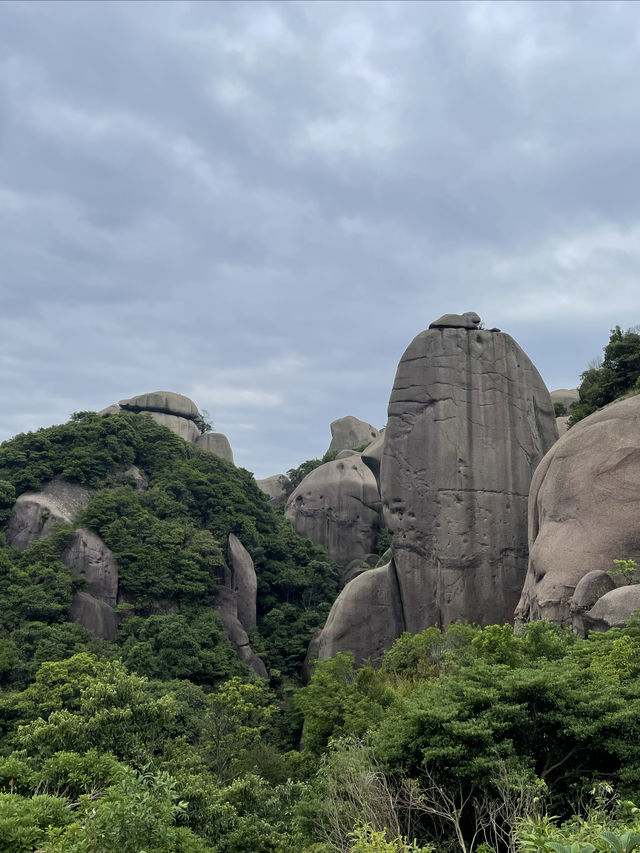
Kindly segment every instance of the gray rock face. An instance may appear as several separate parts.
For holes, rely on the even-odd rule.
[[[244,628],[248,630],[256,625],[257,578],[252,558],[246,549],[235,535],[231,532],[228,539],[229,560],[231,571],[231,587],[236,592],[237,616]]]
[[[363,572],[347,584],[334,603],[317,643],[317,654],[319,661],[331,657],[341,651],[352,651],[358,665],[367,660],[376,661],[406,629],[403,614],[401,594],[397,584],[397,575],[393,564]]]
[[[234,464],[234,459],[232,449],[226,436],[220,433],[204,433],[197,436],[196,443],[206,451],[211,452],[224,459]]]
[[[556,418],[556,423],[559,437],[563,435],[568,431],[568,426],[569,416],[560,416]]]
[[[88,592],[91,596],[104,602],[113,608],[116,604],[118,591],[118,572],[115,557],[99,536],[87,529],[79,528],[75,532],[71,541],[61,556],[61,560],[75,574],[86,578],[88,582]]]
[[[529,567],[516,615],[517,621],[525,622],[546,619],[565,625],[571,624],[570,600],[581,578],[595,570],[609,571],[615,568],[613,560],[630,558],[640,562],[640,527],[637,522],[640,497],[640,395],[616,402],[582,420],[557,441],[541,462],[532,481],[529,508]]]
[[[153,411],[148,411],[147,414],[161,425],[166,427],[183,439],[190,442],[197,442],[201,435],[199,430],[194,421],[186,418],[175,415]]]
[[[248,635],[238,617],[237,604],[237,596],[234,589],[224,586],[219,586],[216,593],[216,608],[226,633],[235,649],[239,659],[250,667],[258,677],[267,677],[268,673],[262,660],[255,654],[251,648]]]
[[[433,322],[429,325],[429,329],[440,328],[453,328],[474,329],[478,328],[481,322],[479,315],[474,312],[466,312],[463,314],[445,314],[437,320]]]
[[[362,461],[369,467],[373,474],[380,490],[380,472],[385,440],[385,433],[381,433],[361,454]]]
[[[271,504],[275,506],[285,503],[287,496],[287,478],[281,474],[277,474],[266,478],[255,481],[258,486],[269,498]]]
[[[625,626],[634,612],[640,610],[640,585],[623,586],[610,591],[603,595],[588,612],[584,614],[584,623],[586,631],[605,631],[615,627],[621,628]]]
[[[553,406],[540,375],[522,350],[506,333],[478,330],[472,317],[472,328],[446,322],[419,334],[400,361],[390,401],[380,474],[384,521],[392,536],[392,559],[389,564],[360,574],[345,587],[335,603],[320,638],[319,658],[351,650],[359,660],[378,656],[405,630],[415,633],[430,625],[446,626],[459,618],[485,625],[511,621],[527,567],[527,497],[533,472],[545,452],[557,439]]]
[[[616,587],[614,579],[606,572],[602,570],[596,570],[590,572],[581,579],[576,586],[574,593],[569,602],[573,631],[580,636],[585,637],[588,632],[584,623],[584,614],[594,606],[598,599]]]
[[[579,393],[578,389],[557,389],[550,392],[550,395],[553,403],[559,402],[563,403],[568,411],[573,402],[579,401]]]
[[[194,421],[201,420],[201,414],[193,401],[185,396],[174,392],[162,391],[157,391],[136,396],[119,402],[119,406],[123,409],[138,412],[145,411],[169,414]]]
[[[354,449],[366,444],[371,443],[379,434],[378,430],[371,425],[352,416],[346,416],[331,423],[331,429],[332,439],[328,451],[337,451]]]
[[[380,525],[380,500],[376,483],[372,473],[358,456],[343,460],[335,460],[320,466],[307,475],[291,495],[286,505],[285,516],[291,520],[296,531],[315,544],[326,548],[332,558],[342,567],[374,551]]]
[[[77,592],[73,599],[70,614],[71,620],[80,624],[93,636],[110,641],[114,641],[117,631],[117,617],[112,607],[86,592]]]
[[[419,334],[407,349],[399,365],[390,401],[381,474],[384,521],[392,536],[392,547],[406,627],[412,633],[431,625],[446,626],[461,618],[483,625],[511,621],[527,568],[527,499],[532,476],[540,459],[557,438],[554,410],[548,392],[537,370],[516,342],[505,333],[463,328],[433,328]]]
[[[38,492],[24,493],[18,497],[9,520],[6,535],[8,544],[21,550],[25,549],[31,541],[50,535],[53,524],[62,522],[70,524],[75,514],[88,505],[90,493],[88,489],[80,485],[68,482],[60,478],[54,478]]]

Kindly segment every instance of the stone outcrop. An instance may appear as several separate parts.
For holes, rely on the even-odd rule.
[[[50,535],[54,524],[61,523],[70,524],[76,514],[87,506],[90,494],[89,490],[81,485],[69,482],[61,478],[54,478],[37,492],[24,493],[18,497],[11,514],[6,532],[7,543],[23,551],[31,541]]]
[[[115,607],[118,593],[118,570],[114,555],[98,535],[87,529],[80,528],[75,531],[69,544],[61,555],[61,560],[73,573],[87,579],[87,591],[91,596],[104,602],[111,607]]]
[[[220,433],[202,433],[201,429],[205,428],[204,418],[193,401],[186,396],[168,391],[156,391],[135,396],[111,405],[100,411],[101,415],[112,414],[122,410],[148,414],[158,423],[168,428],[186,441],[197,444],[205,450],[221,457],[234,464],[233,453],[227,437]]]
[[[209,452],[213,453],[231,463],[234,464],[234,459],[231,446],[226,436],[220,433],[205,433],[197,435],[196,442],[201,448]]]
[[[483,625],[511,621],[527,568],[527,497],[534,469],[557,437],[554,412],[550,396],[537,370],[513,338],[497,331],[477,329],[479,319],[469,311],[467,323],[442,318],[414,339],[400,362],[390,400],[380,476],[384,521],[392,536],[392,561],[386,566],[363,573],[345,587],[335,604],[320,639],[320,658],[351,649],[360,660],[378,654],[405,630],[415,633],[430,625],[446,626],[461,618]]]
[[[579,401],[579,393],[578,389],[557,389],[550,392],[551,399],[554,404],[558,402],[563,403],[567,410],[568,411],[573,403]]]
[[[587,629],[584,623],[584,616],[602,596],[616,588],[616,583],[610,574],[602,570],[595,570],[588,573],[579,581],[569,602],[573,631],[580,636],[585,637],[587,633]]]
[[[202,421],[202,416],[194,402],[188,397],[174,392],[158,391],[139,395],[119,401],[119,406],[124,409],[136,412],[155,412],[173,415],[197,422]]]
[[[452,313],[442,315],[438,320],[434,321],[429,325],[429,329],[442,328],[453,328],[474,329],[479,328],[482,319],[474,312],[466,312],[463,314],[456,314]]]
[[[614,559],[640,559],[640,527],[637,522],[640,495],[640,395],[615,402],[577,423],[550,450],[539,465],[532,482],[529,506],[529,567],[516,615],[517,621],[526,622],[545,618],[562,625],[571,625],[570,601],[581,579],[592,571],[614,569]]]
[[[243,627],[247,630],[256,626],[257,578],[252,558],[246,549],[235,535],[231,533],[228,538],[228,560],[231,576],[229,585],[235,593],[236,599],[237,616]]]
[[[354,560],[359,560],[375,550],[380,524],[380,499],[375,479],[370,469],[364,464],[358,455],[345,459],[325,463],[308,474],[290,496],[285,509],[285,516],[291,520],[295,529],[300,535],[325,548],[336,562],[344,568]]]
[[[238,616],[237,595],[235,590],[227,586],[219,586],[216,593],[216,608],[226,633],[240,660],[251,668],[255,674],[261,677],[267,677],[268,673],[263,662],[252,650],[247,633]]]
[[[619,587],[608,592],[598,599],[594,606],[584,614],[584,623],[585,633],[592,631],[605,631],[615,627],[620,628],[625,626],[634,612],[640,611],[640,585],[636,584]]]
[[[277,474],[266,478],[255,481],[257,485],[269,498],[271,505],[278,506],[287,501],[287,492],[288,480],[283,474]]]
[[[116,637],[118,624],[117,616],[113,608],[104,602],[85,592],[78,592],[73,599],[70,612],[71,620],[83,626],[91,635],[112,642]]]
[[[332,437],[328,452],[356,449],[363,445],[370,444],[379,434],[378,430],[371,425],[352,416],[347,416],[332,422],[330,426]]]
[[[380,490],[380,471],[384,447],[385,433],[383,432],[362,452],[361,456],[362,460],[372,472]]]
[[[368,660],[376,661],[406,629],[403,611],[402,595],[397,582],[397,574],[392,563],[382,567],[365,571],[346,585],[334,603],[317,643],[317,657],[321,660],[331,657],[339,652],[350,651],[358,664]]]

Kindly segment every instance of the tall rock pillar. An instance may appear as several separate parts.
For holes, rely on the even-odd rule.
[[[497,330],[479,329],[480,317],[470,314],[443,316],[415,338],[401,358],[390,398],[380,477],[380,487],[385,525],[391,533],[393,558],[384,571],[388,580],[368,578],[368,571],[345,586],[320,637],[319,658],[351,649],[360,661],[381,650],[367,647],[361,628],[351,628],[354,610],[368,614],[367,637],[384,637],[384,646],[390,646],[390,624],[396,635],[404,630],[415,633],[431,625],[445,626],[462,618],[482,625],[512,621],[527,570],[527,500],[534,469],[558,436],[551,398],[537,370],[515,340]],[[372,596],[372,588],[389,590],[388,594]]]

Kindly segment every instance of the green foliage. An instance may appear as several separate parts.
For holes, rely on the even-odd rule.
[[[288,495],[292,493],[307,475],[317,468],[326,463],[335,460],[338,451],[327,451],[321,459],[313,459],[307,460],[296,467],[287,471],[287,475],[288,483],[285,490]]]
[[[617,559],[613,561],[617,569],[609,570],[608,573],[611,577],[622,577],[628,584],[640,582],[637,575],[638,565],[636,561],[632,559]]]
[[[554,411],[556,417],[566,416],[568,414],[566,406],[562,401],[554,401]]]
[[[304,744],[309,753],[320,754],[332,738],[363,734],[383,719],[385,710],[391,706],[395,699],[393,692],[385,682],[380,673],[368,666],[355,670],[353,655],[340,653],[333,658],[317,664],[310,683],[296,694],[296,703],[305,716]]]
[[[571,405],[570,427],[596,410],[629,392],[637,390],[640,377],[640,335],[636,329],[630,329],[623,333],[617,325],[611,332],[609,343],[604,348],[604,359],[599,367],[591,367],[581,374],[581,384],[579,388],[579,401]]]
[[[397,837],[391,841],[387,841],[386,830],[377,832],[366,824],[362,825],[357,824],[352,835],[352,845],[349,853],[433,853],[435,848],[431,845],[419,847],[415,841],[409,843],[405,837]]]
[[[47,795],[37,795],[31,798],[26,798],[16,794],[0,794],[0,849],[5,853],[30,853],[40,847],[50,827],[65,827],[74,819],[65,799]]]

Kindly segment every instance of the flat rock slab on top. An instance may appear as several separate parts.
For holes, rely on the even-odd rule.
[[[137,412],[142,411],[157,412],[169,414],[195,421],[200,420],[202,416],[194,402],[186,396],[168,391],[158,391],[139,395],[119,401],[119,405],[124,409]]]

